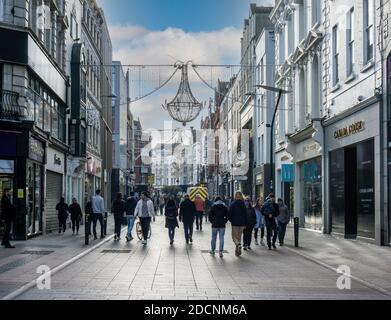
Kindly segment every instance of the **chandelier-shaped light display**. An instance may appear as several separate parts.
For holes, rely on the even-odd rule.
[[[197,101],[193,95],[190,86],[188,78],[188,63],[182,64],[177,67],[182,70],[181,82],[176,96],[170,103],[166,103],[163,107],[170,115],[174,120],[179,122],[186,126],[186,124],[196,119],[199,115],[203,108],[203,104]]]

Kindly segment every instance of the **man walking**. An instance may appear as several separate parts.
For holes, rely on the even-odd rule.
[[[56,210],[58,211],[59,229],[59,234],[61,234],[61,232],[65,233],[66,231],[66,222],[68,217],[68,213],[69,209],[67,203],[66,205],[65,200],[62,196],[60,200],[60,201],[56,206]]]
[[[193,242],[193,229],[196,211],[196,209],[195,205],[190,199],[189,195],[185,195],[184,200],[180,205],[179,219],[184,225],[184,230],[185,234],[186,244],[192,244]]]
[[[230,207],[229,214],[229,220],[232,225],[232,238],[236,248],[235,252],[236,256],[241,256],[242,252],[242,247],[241,243],[243,232],[246,227],[247,223],[247,210],[242,192],[238,191],[235,195],[235,199]]]
[[[16,248],[10,244],[10,234],[13,221],[14,222],[16,211],[16,207],[12,204],[10,199],[11,195],[11,189],[8,188],[4,189],[3,194],[1,201],[1,211],[2,219],[4,220],[5,224],[5,230],[2,242],[2,246],[6,248]]]
[[[278,226],[278,234],[280,246],[283,246],[286,232],[287,225],[289,224],[290,220],[290,215],[288,207],[287,207],[282,199],[278,199],[279,213],[278,218],[277,216]]]
[[[125,210],[125,203],[123,199],[122,200],[122,195],[121,193],[117,193],[116,198],[113,202],[112,205],[112,212],[114,216],[115,228],[115,230],[114,241],[118,241],[122,239],[120,237],[121,231],[122,222]]]
[[[276,219],[279,215],[279,208],[277,204],[275,202],[275,198],[274,194],[270,194],[267,199],[262,208],[261,207],[261,212],[265,218],[266,227],[267,231],[267,242],[269,250],[276,249],[276,242],[278,234]]]
[[[81,208],[79,204],[78,203],[76,198],[74,198],[72,199],[72,203],[69,207],[69,211],[71,215],[71,218],[73,235],[74,235],[76,230],[77,234],[78,236],[79,234],[79,232],[80,222],[82,218],[83,217]]]
[[[101,229],[101,239],[105,238],[104,237],[104,228],[103,215],[105,211],[104,204],[104,200],[102,196],[99,194],[101,194],[101,190],[97,189],[99,190],[96,190],[96,194],[92,199],[93,220],[93,228],[94,240],[98,239],[97,238],[97,234],[96,229],[97,221],[99,220],[100,225]]]
[[[216,197],[214,204],[210,210],[209,215],[209,220],[212,225],[212,229],[211,254],[214,255],[216,250],[217,237],[219,234],[219,254],[220,258],[223,258],[224,245],[224,241],[226,226],[227,221],[228,223],[228,217],[229,213],[227,208],[221,197]]]
[[[202,227],[203,217],[205,209],[205,203],[203,199],[201,198],[200,194],[197,194],[194,202],[196,209],[196,223],[197,231],[202,231]]]
[[[155,217],[154,206],[153,201],[148,197],[148,193],[146,192],[142,192],[141,197],[141,198],[138,202],[135,211],[135,215],[139,217],[143,234],[144,241],[143,239],[142,243],[147,246],[148,235],[149,233],[151,220]]]
[[[127,233],[126,238],[127,242],[129,242],[133,240],[132,234],[133,226],[134,228],[135,216],[135,209],[137,205],[137,201],[135,197],[133,192],[132,192],[129,197],[126,201],[125,206],[125,210],[127,217]]]

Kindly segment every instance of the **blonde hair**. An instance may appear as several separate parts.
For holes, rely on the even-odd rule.
[[[235,200],[242,200],[242,201],[244,200],[244,196],[242,192],[241,191],[237,191],[235,194]]]

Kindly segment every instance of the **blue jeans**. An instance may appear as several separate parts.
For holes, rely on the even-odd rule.
[[[127,236],[130,238],[132,238],[132,229],[133,229],[136,218],[136,217],[132,215],[128,215],[130,216],[127,216],[127,221],[128,225]]]
[[[212,251],[215,251],[216,249],[217,236],[219,233],[219,245],[220,251],[221,253],[224,249],[224,242],[225,232],[225,228],[212,228],[212,239],[211,243]]]

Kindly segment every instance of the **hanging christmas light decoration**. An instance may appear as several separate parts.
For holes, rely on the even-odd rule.
[[[163,108],[168,111],[173,120],[180,122],[185,127],[187,123],[191,122],[197,118],[202,110],[203,104],[197,101],[193,95],[190,86],[188,78],[188,63],[181,63],[177,66],[182,71],[181,82],[177,94],[174,99],[170,102],[163,105]]]

